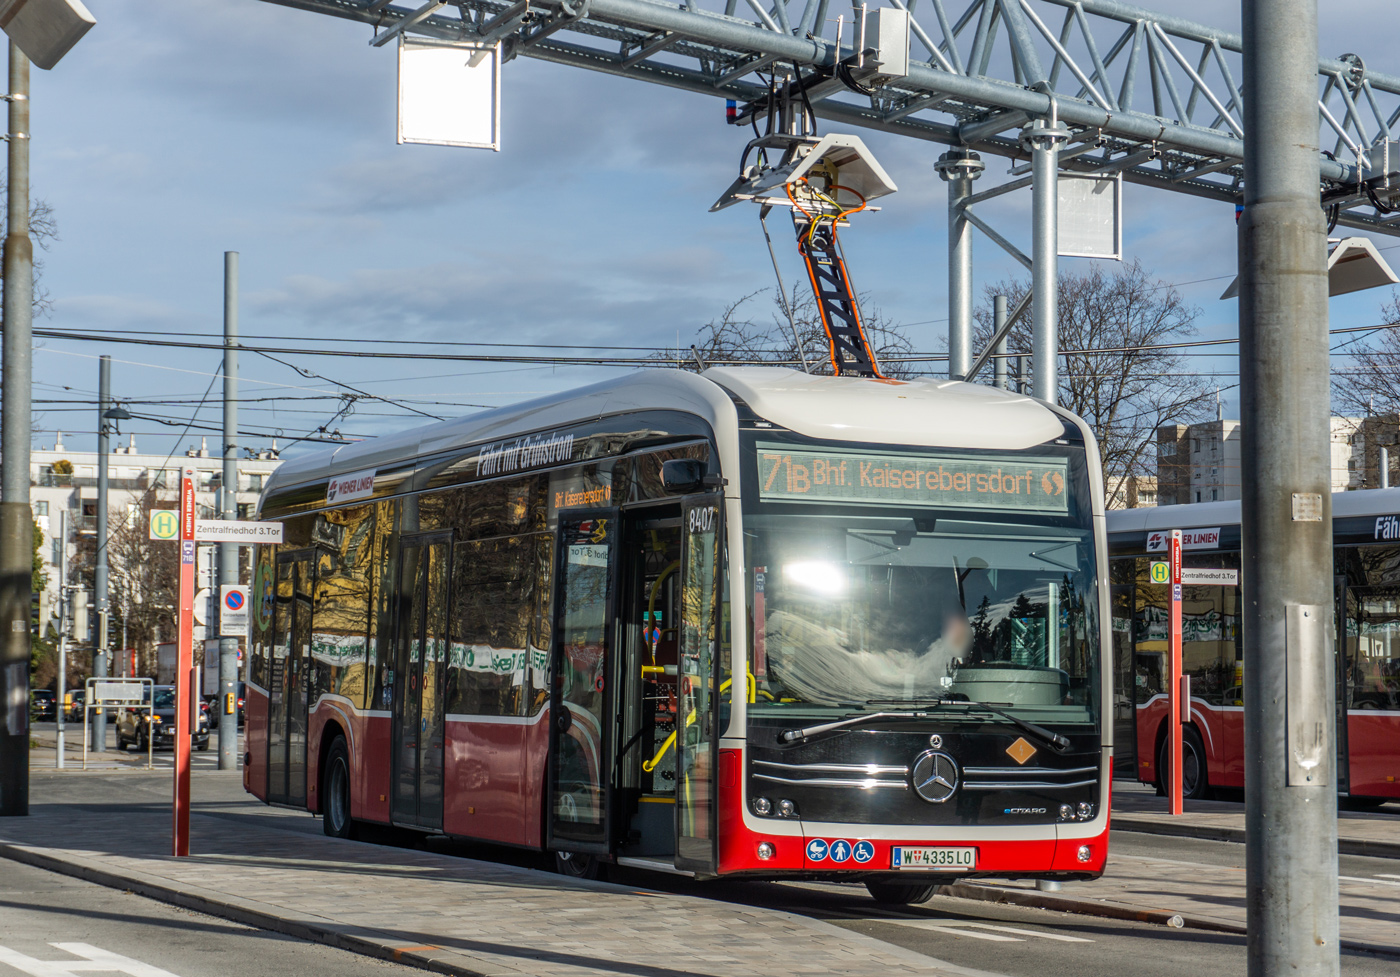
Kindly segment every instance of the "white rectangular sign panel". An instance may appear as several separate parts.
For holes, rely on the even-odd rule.
[[[369,469],[335,476],[327,482],[326,497],[326,505],[335,505],[372,497],[374,493],[375,469]]]
[[[235,585],[225,584],[220,587],[220,600],[219,629],[221,637],[247,637],[249,629],[248,601],[250,588],[244,585]]]
[[[404,38],[399,49],[397,142],[500,150],[499,94],[500,84],[500,47],[475,48],[459,45],[449,46]]]
[[[246,521],[197,519],[195,527],[195,539],[200,542],[227,542],[247,544],[259,543],[264,544],[281,543],[283,539],[283,523],[279,521]]]
[[[1211,568],[1191,568],[1183,567],[1181,571],[1182,584],[1191,585],[1209,585],[1232,586],[1239,585],[1239,571],[1235,569]]]
[[[1081,174],[1061,173],[1058,182],[1058,255],[1121,260],[1122,253],[1121,217],[1122,205],[1121,175],[1106,177]]]

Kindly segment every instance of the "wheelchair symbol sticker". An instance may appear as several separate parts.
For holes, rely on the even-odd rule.
[[[875,852],[874,846],[871,842],[862,840],[857,842],[853,848],[853,858],[858,863],[867,863],[873,859]]]

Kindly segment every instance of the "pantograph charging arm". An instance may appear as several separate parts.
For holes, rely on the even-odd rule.
[[[821,320],[829,342],[830,357],[835,374],[875,378],[883,376],[864,329],[859,307],[840,248],[836,229],[838,222],[848,214],[864,208],[864,202],[858,207],[829,214],[810,212],[799,203],[789,187],[789,195],[793,203],[793,217],[799,248],[805,263]]]

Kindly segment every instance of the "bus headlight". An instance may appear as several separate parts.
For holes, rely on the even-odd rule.
[[[1093,806],[1090,802],[1084,801],[1080,801],[1077,807],[1078,816],[1080,820],[1088,820],[1092,818],[1094,811]]]
[[[1061,820],[1072,820],[1074,817],[1074,807],[1068,803],[1062,803],[1059,808],[1059,816]]]
[[[780,816],[785,817],[794,817],[797,813],[797,809],[795,803],[789,799],[781,799],[778,805],[778,811]]]
[[[753,809],[758,815],[766,816],[770,815],[772,811],[772,805],[770,800],[765,797],[755,797],[752,802]]]
[[[1078,848],[1077,855],[1077,860],[1082,863],[1086,863],[1089,862],[1092,856],[1092,849],[1087,845],[1083,845]]]
[[[757,855],[760,860],[769,860],[773,858],[775,854],[775,847],[771,842],[763,841],[757,847]]]

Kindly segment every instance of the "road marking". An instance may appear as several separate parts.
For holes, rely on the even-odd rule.
[[[1372,878],[1355,877],[1340,875],[1338,877],[1339,881],[1354,882],[1376,885],[1382,885],[1396,887],[1400,887],[1400,881],[1387,881],[1387,879],[1400,879],[1400,876],[1391,876],[1383,875]]]
[[[1026,942],[1019,938],[962,929],[957,925],[940,925],[941,921],[898,919],[884,920],[890,923],[907,926],[923,930],[934,931],[952,935],[969,937],[982,940],[998,942]],[[958,921],[947,921],[954,924]]]
[[[1023,929],[977,922],[969,922],[962,925],[966,925],[995,930],[1003,932],[1020,934],[1065,942],[1082,943],[1094,943],[1091,939],[1076,937],[1053,933]]]
[[[0,962],[33,977],[70,977],[78,973],[102,972],[127,974],[131,977],[177,977],[168,971],[85,943],[49,943],[60,950],[85,959],[78,960],[41,961],[0,945]]]
[[[974,921],[945,918],[928,918],[916,919],[905,917],[885,919],[880,921],[997,942],[1025,942],[1017,937],[996,935],[1000,932],[1073,943],[1094,943],[1091,939]],[[973,931],[964,928],[998,931],[994,933]]]

